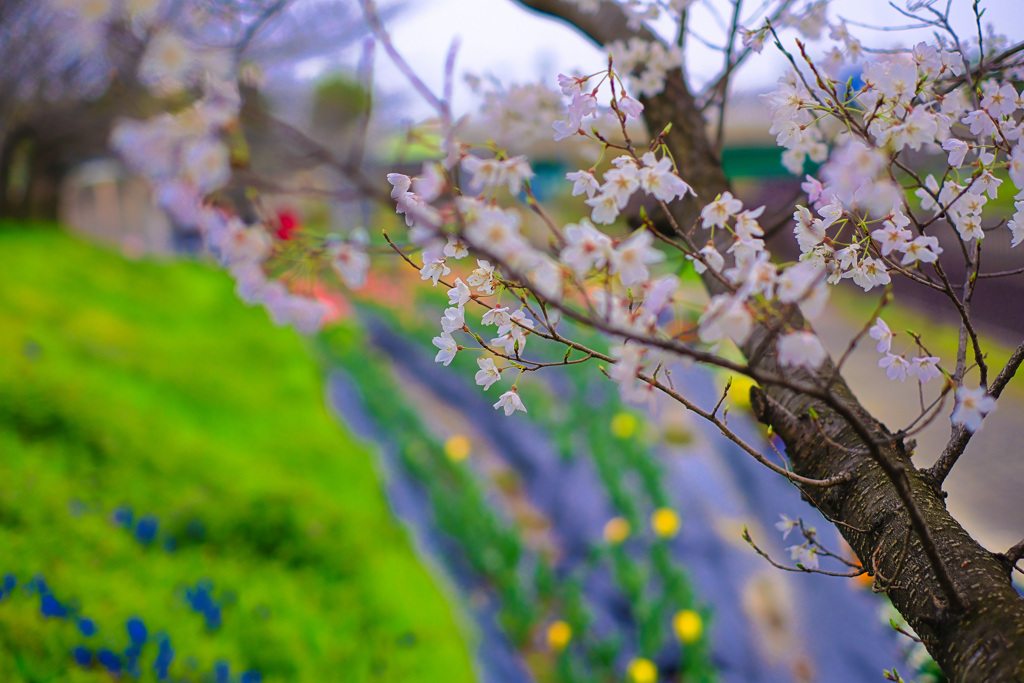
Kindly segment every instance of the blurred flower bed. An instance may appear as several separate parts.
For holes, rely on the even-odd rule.
[[[332,421],[323,404],[321,373],[294,332],[273,328],[262,312],[242,306],[224,275],[200,264],[132,263],[74,240],[53,228],[2,224],[0,232],[0,474],[0,681],[98,681],[124,679],[254,683],[258,681],[472,681],[470,660],[449,605],[411,551],[406,536],[388,512],[369,455]]]

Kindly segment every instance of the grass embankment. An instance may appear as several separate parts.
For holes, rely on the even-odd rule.
[[[101,664],[80,668],[70,654],[76,646],[110,650],[128,665],[126,620],[137,615],[150,634],[136,666],[151,681],[159,641],[168,638],[176,654],[169,671],[172,679],[219,680],[212,672],[218,659],[230,663],[233,681],[241,670],[258,670],[265,681],[471,681],[469,658],[447,603],[411,551],[407,537],[389,513],[368,454],[333,422],[324,407],[320,372],[293,331],[272,328],[263,310],[245,308],[233,295],[228,277],[200,264],[130,263],[50,229],[0,225],[0,574],[14,573],[19,586],[0,601],[0,681],[109,681]],[[186,590],[209,580],[221,625],[189,604]],[[41,574],[59,605],[71,618],[43,618],[40,593],[25,584]],[[99,632],[86,638],[75,615],[94,619]],[[113,521],[117,508],[131,509],[134,521],[120,526]],[[153,516],[157,529],[137,527],[141,516]]]

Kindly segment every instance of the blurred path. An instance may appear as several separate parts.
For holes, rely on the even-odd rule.
[[[876,617],[881,600],[844,579],[780,572],[755,555],[740,537],[743,524],[749,525],[756,540],[777,559],[785,560],[784,543],[773,526],[780,513],[803,517],[822,531],[822,538],[835,549],[834,533],[786,481],[759,465],[737,447],[721,439],[712,426],[692,420],[667,405],[660,408],[656,420],[683,426],[694,435],[689,443],[663,447],[667,485],[684,526],[672,545],[695,583],[699,597],[713,607],[712,647],[723,683],[859,682],[877,677],[879,670],[901,664],[893,632]],[[547,520],[544,543],[553,538],[560,550],[559,571],[570,571],[586,558],[590,545],[600,542],[604,523],[615,514],[590,458],[563,459],[545,434],[523,417],[508,418],[492,409],[490,400],[457,374],[432,362],[422,348],[376,321],[366,321],[375,345],[389,355],[397,373],[417,384],[418,405],[424,405],[422,390],[432,391],[434,400],[447,406],[422,413],[444,421],[454,420],[450,410],[460,410],[463,422],[488,435],[489,450],[517,475],[533,514]],[[450,540],[441,537],[431,523],[431,512],[422,494],[384,448],[388,487],[397,514],[409,523],[427,557],[447,568],[480,628],[479,662],[483,681],[490,683],[524,683],[529,680],[512,646],[494,624],[494,602],[464,598],[480,590],[459,560]],[[633,633],[632,612],[609,575],[597,571],[584,587],[598,628]],[[358,394],[338,374],[331,382],[331,404],[356,431],[386,445],[387,434],[359,407]],[[701,404],[714,404],[719,389],[712,376],[698,370],[680,370],[673,374]],[[757,427],[737,415],[734,426],[756,438]],[[674,655],[666,651],[662,671],[670,671]],[[620,655],[629,657],[629,646]]]

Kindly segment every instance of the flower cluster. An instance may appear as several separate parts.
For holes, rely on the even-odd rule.
[[[892,352],[892,341],[896,335],[890,329],[886,323],[879,317],[868,331],[869,336],[877,342],[876,347],[877,352],[884,355],[878,362],[879,367],[885,368],[887,378],[904,381],[909,377],[916,377],[921,383],[926,383],[932,379],[940,377],[944,374],[939,366],[940,358],[935,356],[925,355],[914,356],[907,360],[906,353],[897,355]]]
[[[635,192],[641,189],[648,195],[662,202],[669,202],[693,193],[693,189],[675,173],[671,159],[666,156],[658,159],[653,152],[646,152],[639,161],[625,154],[612,160],[612,168],[604,172],[601,184],[597,181],[594,169],[568,173],[566,178],[574,183],[573,196],[587,193],[588,199],[584,202],[592,208],[591,220],[595,223],[607,225],[614,223]]]
[[[577,134],[587,135],[583,129],[584,120],[590,118],[595,121],[613,111],[619,122],[638,118],[643,110],[643,105],[637,100],[627,94],[625,87],[616,72],[610,69],[592,76],[570,76],[559,74],[558,83],[563,95],[571,97],[571,101],[567,108],[568,120],[555,120],[550,127],[555,131],[554,140],[559,141]],[[611,84],[613,91],[616,81],[620,86],[617,97],[613,99],[611,108],[606,109],[602,108],[598,96],[602,85],[607,82]]]

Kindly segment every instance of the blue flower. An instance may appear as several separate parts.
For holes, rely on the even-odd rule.
[[[125,623],[129,638],[134,644],[141,645],[147,641],[148,637],[148,631],[143,621],[137,617],[132,617]]]
[[[55,598],[52,593],[46,592],[41,595],[41,600],[40,609],[41,613],[44,617],[65,618],[69,615],[68,609]]]
[[[158,681],[162,681],[167,680],[169,673],[169,668],[175,656],[175,652],[171,646],[170,640],[165,635],[159,638],[158,652],[155,658],[153,666],[154,672]]]
[[[157,534],[159,523],[156,517],[149,515],[140,518],[137,523],[134,532],[135,537],[138,542],[144,545],[148,545],[153,542]]]
[[[204,614],[207,627],[212,630],[220,627],[222,623],[222,615],[220,607],[216,605],[212,605]]]
[[[215,683],[230,683],[230,671],[229,662],[222,660],[218,660],[214,666],[214,677]]]
[[[90,637],[94,635],[97,631],[97,626],[93,620],[85,617],[78,619],[77,624],[78,629],[83,636]]]
[[[45,580],[42,575],[36,575],[31,579],[27,585],[29,590],[33,590],[41,594],[45,594],[51,592]]]
[[[16,576],[12,573],[8,573],[3,577],[2,584],[2,588],[4,592],[11,592],[15,588],[17,584],[17,580]]]
[[[72,651],[72,655],[76,663],[83,668],[87,668],[91,666],[93,657],[92,652],[90,649],[84,646],[77,646]]]
[[[112,520],[115,524],[123,527],[126,529],[131,529],[134,516],[131,507],[124,505],[114,510],[112,516]]]
[[[120,657],[108,649],[104,648],[97,651],[96,656],[99,663],[112,674],[119,674],[122,669],[122,662]]]
[[[242,674],[239,680],[239,683],[261,683],[262,679],[261,675],[258,671],[254,670],[249,670]]]

